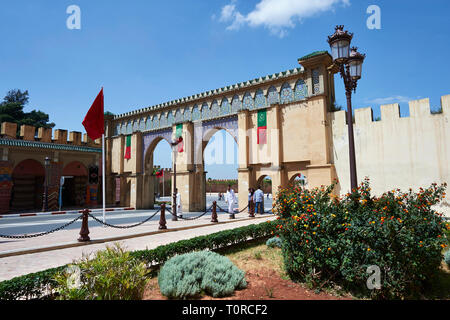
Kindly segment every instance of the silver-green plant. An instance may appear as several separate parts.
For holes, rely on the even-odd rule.
[[[205,293],[214,297],[221,297],[230,295],[237,289],[242,289],[246,287],[245,272],[237,268],[228,258],[211,251],[199,251],[175,256],[166,262],[160,271],[158,278],[158,283],[162,294],[169,298],[180,299],[193,298],[198,297]]]
[[[282,242],[280,238],[278,237],[272,237],[266,241],[266,245],[269,247],[273,248],[276,247],[281,248],[282,246]]]
[[[109,247],[104,250],[96,252],[93,258],[85,255],[80,261],[76,261],[70,267],[56,275],[55,279],[58,284],[56,290],[59,294],[58,299],[65,300],[134,300],[141,299],[148,281],[146,264],[131,257],[129,252],[122,248],[118,243],[113,246]],[[75,274],[73,270],[79,270]]]
[[[447,250],[444,254],[444,260],[448,267],[450,267],[450,250]]]

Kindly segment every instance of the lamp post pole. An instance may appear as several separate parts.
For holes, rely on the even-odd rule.
[[[172,210],[173,212],[172,221],[177,221],[177,202],[176,179],[176,152],[175,147],[176,149],[176,143],[173,147],[173,187],[172,204],[173,202]]]
[[[45,168],[45,174],[44,193],[43,206],[42,211],[44,212],[48,211],[48,194],[49,176],[49,172],[50,158],[48,157],[46,157],[44,162]]]
[[[356,161],[354,141],[353,121],[352,102],[351,100],[352,92],[356,92],[357,82],[361,77],[362,65],[365,58],[365,54],[362,54],[357,51],[358,47],[352,47],[350,50],[350,44],[354,34],[344,31],[344,25],[339,25],[335,27],[335,33],[327,38],[331,49],[334,65],[338,67],[342,78],[343,78],[346,92],[347,106],[348,141],[349,141],[350,182],[352,191],[357,189],[357,176]]]
[[[349,152],[350,172],[350,176],[351,188],[352,190],[357,188],[357,180],[356,159],[354,141],[353,121],[352,112],[351,89],[346,87],[347,109],[348,134],[349,140]]]
[[[178,221],[177,216],[177,199],[176,176],[176,149],[177,145],[183,141],[182,137],[180,137],[176,140],[172,141],[171,146],[172,146],[173,154],[172,159],[173,157],[173,187],[172,204],[173,202],[172,209],[173,212],[172,221]]]

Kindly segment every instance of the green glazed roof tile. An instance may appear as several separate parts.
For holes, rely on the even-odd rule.
[[[87,147],[83,146],[67,145],[51,143],[47,143],[35,141],[28,141],[12,139],[6,139],[0,138],[0,145],[7,146],[11,146],[33,148],[48,149],[57,150],[72,151],[85,152],[102,153],[102,148]]]

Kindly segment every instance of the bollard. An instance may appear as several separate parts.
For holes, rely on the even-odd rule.
[[[249,217],[255,217],[254,212],[254,203],[252,202],[250,202],[248,208],[249,206]]]
[[[212,218],[211,222],[217,223],[218,222],[217,209],[217,202],[215,201],[213,201],[212,212]]]
[[[80,236],[78,239],[79,242],[83,242],[90,241],[89,232],[90,234],[88,227],[88,213],[91,212],[87,209],[84,209],[83,212],[82,224],[80,232]]]
[[[166,225],[165,210],[165,203],[162,203],[161,206],[160,219],[159,224],[159,228],[157,228],[161,230],[163,229],[167,229]]]

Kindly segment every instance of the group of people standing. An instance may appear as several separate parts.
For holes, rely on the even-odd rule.
[[[264,192],[262,191],[260,185],[256,190],[253,188],[249,188],[248,203],[249,214],[252,216],[256,213],[263,214],[264,212]],[[236,195],[234,191],[229,184],[224,200],[228,203],[228,211],[230,214],[234,214],[233,206],[237,203],[237,199]],[[181,196],[178,192],[178,189],[176,189],[176,199],[177,215],[181,215],[182,211],[181,200]]]
[[[253,188],[249,188],[248,201],[248,208],[250,216],[252,216],[256,213],[263,214],[264,212],[264,193],[259,185],[256,190]],[[234,191],[231,187],[229,184],[225,198],[228,205],[228,211],[230,214],[234,213],[233,205],[237,202],[237,198]]]
[[[253,188],[249,188],[248,191],[249,191],[248,198],[248,203],[249,213],[251,216],[255,213],[263,214],[264,212],[264,194],[259,185],[256,190]]]

